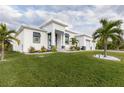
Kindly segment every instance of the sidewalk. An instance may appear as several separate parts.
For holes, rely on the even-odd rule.
[[[42,53],[25,53],[23,54],[30,55],[34,55],[45,54],[51,54],[56,52],[44,52]]]
[[[107,52],[115,52],[124,53],[124,51],[116,50],[107,50]],[[103,50],[95,50],[98,51],[105,51]]]

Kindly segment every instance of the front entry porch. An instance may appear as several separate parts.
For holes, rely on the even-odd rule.
[[[61,50],[63,50],[65,46],[65,35],[64,31],[56,30],[55,29],[55,33],[51,32],[53,33],[48,33],[48,49],[51,49],[51,46],[56,46],[58,51]],[[54,35],[53,36],[53,34],[54,34]]]
[[[65,46],[65,41],[64,43],[65,39],[64,40],[65,37],[64,32],[57,30],[55,30],[55,45],[57,48],[57,50],[61,50],[65,48],[62,46]]]

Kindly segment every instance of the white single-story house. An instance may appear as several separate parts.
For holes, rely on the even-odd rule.
[[[70,30],[68,28],[67,30],[68,26],[66,23],[56,19],[50,19],[39,27],[35,27],[23,25],[20,26],[17,31],[18,31],[17,36],[16,34],[17,39],[21,40],[20,41],[20,43],[18,46],[15,42],[13,45],[13,50],[16,51],[25,52],[29,52],[29,48],[32,47],[33,47],[37,50],[40,50],[43,45],[46,49],[50,49],[52,45],[53,46],[56,46],[58,51],[61,50],[69,50],[72,45],[71,44],[70,40],[75,37],[79,42],[78,45],[81,49],[84,48],[86,50],[95,50],[95,44],[96,43],[92,42],[92,37],[87,35],[78,33]]]

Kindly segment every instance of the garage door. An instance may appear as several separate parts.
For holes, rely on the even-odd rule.
[[[90,50],[90,40],[86,40],[86,50]]]

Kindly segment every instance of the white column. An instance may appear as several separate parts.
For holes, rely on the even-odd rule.
[[[51,34],[51,45],[55,46],[55,30],[53,30]]]
[[[63,34],[61,34],[61,48],[63,45]]]
[[[92,44],[90,39],[90,50],[92,50]]]

